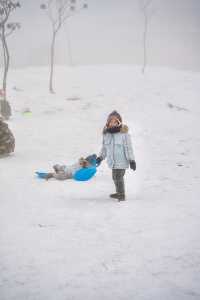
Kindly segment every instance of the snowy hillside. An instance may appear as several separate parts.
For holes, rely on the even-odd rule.
[[[200,235],[198,229],[200,225],[200,204],[199,200],[200,166],[199,158],[200,148],[200,105],[199,101],[200,87],[200,73],[175,71],[165,68],[150,68],[143,77],[140,68],[127,66],[104,66],[100,67],[79,67],[67,68],[57,67],[55,85],[56,95],[48,95],[48,68],[29,68],[10,71],[9,99],[14,112],[9,124],[16,138],[16,150],[14,154],[0,161],[0,300],[78,300],[82,299],[93,300],[187,300],[200,299]],[[50,170],[54,163],[72,163],[82,156],[99,152],[102,140],[102,130],[108,114],[115,109],[119,111],[132,136],[137,165],[137,171],[128,170],[126,174],[127,202],[119,203],[109,198],[114,189],[110,171],[104,161],[94,178],[88,182],[62,181],[51,180],[47,182],[37,179],[34,175],[35,170]]]

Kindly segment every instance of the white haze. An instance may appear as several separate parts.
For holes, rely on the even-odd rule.
[[[88,0],[88,9],[75,16],[70,19],[59,33],[57,41],[56,56],[56,64],[68,65],[72,63],[75,65],[100,64],[141,64],[143,57],[142,39],[143,31],[143,17],[140,7],[141,1],[137,0]],[[200,4],[199,0],[153,0],[150,10],[152,15],[149,23],[148,42],[148,64],[153,65],[165,65],[177,68],[187,69],[196,71],[200,70],[200,58],[199,54],[200,50]],[[49,45],[51,37],[51,25],[44,12],[40,8],[40,4],[44,1],[36,0],[21,0],[21,7],[13,16],[13,21],[20,22],[22,26],[20,30],[9,37],[9,42],[12,67],[21,67],[33,65],[47,65],[49,61]],[[67,29],[71,40],[72,62],[70,62],[67,41]]]

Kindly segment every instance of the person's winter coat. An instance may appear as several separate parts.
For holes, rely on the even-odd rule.
[[[130,134],[128,132],[128,128],[126,125],[122,125],[120,132],[114,133],[110,133],[106,131],[104,131],[103,136],[103,144],[99,156],[103,159],[107,158],[107,162],[109,167],[113,169],[125,169],[129,168],[130,161],[134,161],[135,159],[133,150],[131,140]]]
[[[72,165],[55,165],[54,168],[56,171],[57,172],[53,173],[53,177],[59,180],[64,180],[73,178],[74,173],[83,167],[79,164],[81,163],[76,163]]]

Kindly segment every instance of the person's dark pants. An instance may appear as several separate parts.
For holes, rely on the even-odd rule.
[[[127,170],[123,169],[112,169],[112,177],[116,188],[116,192],[120,194],[125,195],[125,193],[124,179],[125,171]]]

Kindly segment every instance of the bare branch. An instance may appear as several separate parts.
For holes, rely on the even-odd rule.
[[[11,35],[15,29],[13,27],[10,31],[5,34],[5,37],[7,37]]]
[[[153,0],[145,0],[147,1],[143,1],[143,3],[141,7],[142,10],[145,10],[149,7]]]
[[[20,24],[18,23],[12,23],[7,25],[11,25],[6,27],[10,30],[9,31],[5,33],[5,37],[7,37],[11,35],[15,30],[20,28]]]
[[[76,10],[72,13],[68,15],[63,19],[62,23],[63,23],[69,18],[70,18],[76,14],[77,14],[85,8],[83,7],[78,10]]]
[[[59,0],[49,0],[46,8],[44,4],[44,7],[46,10],[47,15],[51,22],[52,23],[53,31],[57,33],[62,26],[66,19],[72,16],[77,13],[83,9],[87,8],[87,6],[86,4],[81,8],[77,10],[74,5],[76,4],[76,1],[72,2],[68,0],[63,0],[65,1]],[[54,7],[54,17],[53,14],[53,5]],[[56,13],[57,15],[57,16],[55,15]]]
[[[49,0],[48,3],[47,13],[49,17],[52,22],[53,24],[54,22],[52,10],[52,6],[53,0]]]
[[[87,8],[87,6],[85,3],[81,9],[76,9],[77,0],[46,0],[48,4],[43,4],[39,7],[46,10],[46,13],[51,23],[52,27],[52,37],[50,49],[50,69],[49,86],[49,90],[52,94],[54,92],[53,85],[54,65],[55,55],[56,37],[58,32],[61,28],[67,19],[71,17],[83,9]]]

